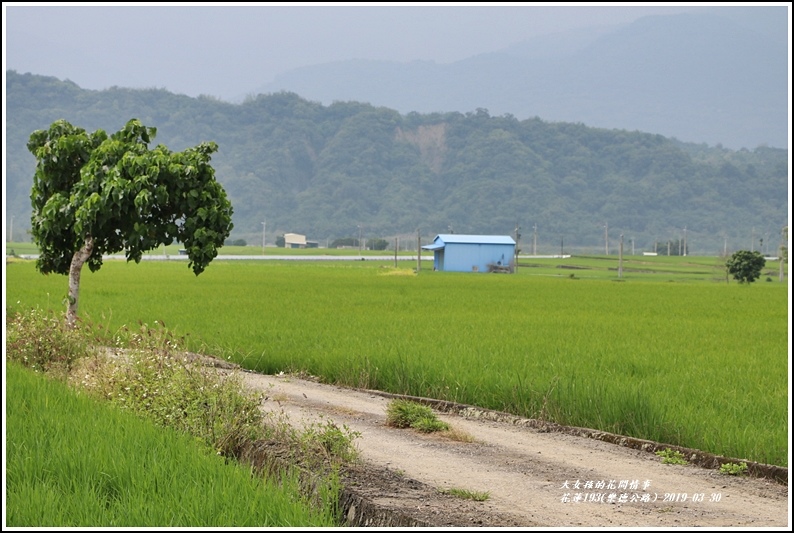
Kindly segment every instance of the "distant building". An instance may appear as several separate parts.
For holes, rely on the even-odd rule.
[[[284,236],[285,244],[285,248],[306,248],[307,246],[306,236],[298,234],[290,233],[286,233]]]
[[[307,241],[306,236],[298,234],[290,233],[286,233],[284,236],[284,248],[318,248],[320,244],[316,241]]]
[[[469,235],[455,234],[440,234],[435,237],[433,244],[421,247],[434,252],[434,269],[440,271],[475,272],[513,272],[516,242],[509,236]]]

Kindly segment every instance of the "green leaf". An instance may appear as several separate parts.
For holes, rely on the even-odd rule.
[[[143,190],[137,194],[134,201],[135,207],[139,209],[146,207],[149,205],[151,195],[148,190]]]

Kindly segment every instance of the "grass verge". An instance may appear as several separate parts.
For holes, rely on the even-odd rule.
[[[182,340],[174,337],[160,324],[108,333],[100,328],[82,323],[69,329],[62,318],[37,310],[7,315],[7,357],[16,388],[7,392],[22,404],[9,404],[8,443],[14,448],[9,463],[8,507],[9,524],[24,526],[234,526],[334,525],[340,522],[338,466],[357,457],[352,442],[357,435],[330,422],[298,430],[284,421],[267,420],[259,409],[260,398],[243,389],[238,374],[206,367],[182,350]],[[292,461],[252,479],[251,449],[259,442],[278,442]],[[177,440],[173,442],[152,442],[153,427]],[[227,480],[210,469],[230,472]],[[304,482],[309,477],[310,491]]]

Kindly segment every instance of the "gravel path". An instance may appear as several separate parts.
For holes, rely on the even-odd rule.
[[[352,524],[367,523],[355,515],[365,508],[389,510],[402,519],[392,524],[441,526],[652,527],[688,526],[721,527],[785,527],[791,524],[787,484],[759,478],[727,476],[695,465],[664,465],[656,454],[594,439],[509,422],[439,412],[439,418],[473,439],[472,443],[451,439],[442,433],[424,434],[411,429],[398,429],[386,426],[385,417],[390,394],[341,388],[285,375],[275,376],[243,372],[246,385],[264,393],[263,409],[285,413],[294,424],[332,421],[362,435],[355,441],[363,462],[351,472],[348,482],[362,498],[347,514]],[[447,493],[452,488],[488,493],[489,498],[482,502],[462,499]]]

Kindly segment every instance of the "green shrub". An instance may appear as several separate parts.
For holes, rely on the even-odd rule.
[[[746,473],[748,467],[746,463],[725,463],[720,466],[719,473],[727,475],[740,475]]]
[[[433,417],[425,417],[417,420],[413,423],[411,427],[423,433],[430,433],[440,431],[445,431],[449,429],[449,425],[444,422]]]
[[[439,420],[429,407],[420,404],[409,400],[395,399],[390,402],[387,406],[387,424],[393,427],[402,428],[410,427],[418,430],[422,432],[431,432],[449,430],[449,425]]]
[[[91,333],[90,328],[78,321],[74,327],[67,326],[64,316],[36,308],[22,312],[14,313],[7,310],[6,327],[6,353],[9,360],[16,361],[36,371],[54,373],[63,377],[69,372],[77,359],[89,355],[91,351],[89,340]]]
[[[323,423],[314,423],[306,426],[300,436],[300,441],[305,451],[312,452],[316,455],[323,455],[333,463],[346,462],[351,462],[357,459],[358,451],[352,442],[362,434],[352,431],[345,425],[339,426],[329,419]]]
[[[656,455],[663,458],[662,463],[665,464],[671,464],[684,465],[689,464],[681,452],[667,448],[667,449],[655,452]]]

